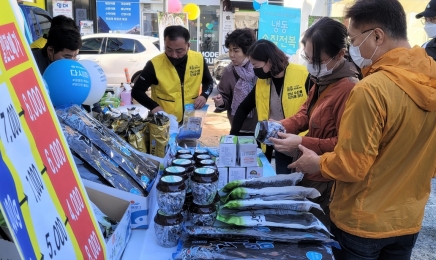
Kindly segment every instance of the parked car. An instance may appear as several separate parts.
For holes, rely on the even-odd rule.
[[[215,59],[214,64],[213,70],[212,72],[212,76],[216,84],[218,84],[221,78],[225,68],[231,63],[228,53],[223,53],[225,54],[220,55]]]
[[[95,34],[82,36],[82,47],[79,52],[79,60],[92,60],[99,64],[105,73],[107,78],[108,85],[107,90],[112,91],[114,86],[118,86],[126,81],[124,69],[127,68],[131,77],[131,81],[134,83],[139,76],[147,61],[159,54],[159,39],[155,37],[130,34],[106,33],[99,33]]]
[[[47,33],[50,28],[51,24],[52,16],[46,11],[38,7],[23,4],[19,4],[19,8],[20,7],[24,14],[25,20],[29,28],[30,32],[32,36],[32,40],[35,41]]]

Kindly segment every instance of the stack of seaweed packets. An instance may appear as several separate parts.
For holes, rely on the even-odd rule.
[[[313,209],[322,210],[319,205],[307,200],[321,195],[315,188],[308,188],[296,185],[303,177],[303,173],[295,173],[287,175],[282,175],[230,182],[220,190],[221,201],[222,205],[217,216],[217,225],[204,227],[198,226],[185,226],[187,237],[184,241],[179,243],[177,252],[173,255],[173,259],[333,259],[331,246],[338,246],[336,242],[330,238],[330,234],[328,230],[309,210]]]

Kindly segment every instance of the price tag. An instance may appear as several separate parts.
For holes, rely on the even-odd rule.
[[[24,132],[19,115],[23,116],[23,111],[17,112],[12,104],[11,95],[8,90],[7,86],[3,82],[0,86],[0,127],[2,130],[0,133],[1,142],[6,149],[3,155],[9,160],[20,181],[15,181],[15,186],[21,186],[21,190],[17,192],[17,197],[23,198],[17,203],[12,200],[5,200],[6,209],[10,208],[10,212],[23,211],[17,207],[25,207],[25,210],[30,212],[24,218],[16,222],[21,224],[14,225],[14,232],[18,227],[22,226],[21,221],[25,221],[35,233],[38,241],[46,241],[46,247],[40,246],[41,254],[48,256],[52,259],[66,259],[74,255],[74,250],[71,241],[68,237],[65,226],[69,225],[67,217],[59,214],[45,185],[43,179],[47,172],[45,166],[38,169],[37,164],[34,160],[27,136]],[[20,149],[13,149],[16,147],[20,147]]]
[[[53,108],[45,91],[36,65],[30,57],[31,51],[19,29],[14,10],[11,6],[14,0],[8,0],[2,6],[0,20],[0,168],[0,207],[5,216],[15,242],[23,259],[104,259],[107,255],[104,240],[86,198],[86,194],[62,132]]]

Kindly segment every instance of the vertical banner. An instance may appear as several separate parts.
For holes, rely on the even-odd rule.
[[[53,108],[32,55],[30,48],[25,41],[12,10],[12,5],[17,3],[13,0],[8,0],[0,9],[0,181],[0,207],[22,259],[105,259],[106,249],[104,241],[87,198],[85,191]]]
[[[163,33],[165,28],[171,25],[179,25],[183,26],[189,30],[188,19],[188,17],[186,13],[168,13],[158,12],[158,21],[159,35],[160,51],[163,52],[165,51]]]
[[[97,0],[98,32],[103,33],[112,32],[123,33],[140,34],[140,5],[139,0],[115,0],[109,1]]]
[[[60,15],[64,15],[65,16],[74,19],[73,14],[73,6],[72,1],[53,1],[53,17]]]
[[[222,52],[227,54],[228,50],[225,46],[225,41],[227,34],[231,33],[235,28],[234,19],[234,15],[232,12],[224,11],[223,10],[222,17],[222,24],[221,28],[222,32]]]
[[[260,9],[260,15],[258,35],[258,39],[265,39],[275,43],[284,53],[291,56],[295,54],[299,47],[300,35],[300,31],[301,9],[289,8],[273,5],[263,5]]]

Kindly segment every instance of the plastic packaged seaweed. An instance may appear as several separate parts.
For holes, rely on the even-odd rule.
[[[108,182],[115,188],[135,194],[145,196],[144,189],[126,173],[118,167],[118,165],[105,154],[100,151],[90,140],[90,139],[65,124],[61,123],[61,127],[70,149],[83,160],[88,163]]]
[[[131,151],[129,145],[112,131],[103,126],[100,122],[91,117],[79,107],[76,105],[65,108],[56,110],[59,120],[85,136],[97,147],[135,180],[139,184],[146,190],[151,181],[156,177],[158,169],[155,165],[140,158],[136,153]]]
[[[304,229],[306,230],[278,227],[267,227],[261,226],[245,227],[229,225],[227,226],[185,226],[184,229],[185,233],[190,237],[195,237],[195,239],[199,239],[203,238],[210,239],[231,240],[235,239],[266,240],[278,242],[298,243],[299,242],[311,242],[330,243],[333,245],[337,246],[337,242],[330,238],[330,236],[324,232],[314,229]]]
[[[224,259],[228,260],[245,259],[268,260],[279,259],[316,260],[321,259],[325,260],[334,259],[330,246],[316,243],[300,243],[296,244],[258,240],[235,240],[231,241],[207,239],[189,239],[184,241],[180,241],[176,251],[173,255],[173,260],[195,260]]]
[[[225,202],[232,200],[243,199],[264,198],[269,197],[273,197],[274,200],[281,199],[297,199],[310,198],[312,199],[320,196],[319,191],[314,188],[310,188],[299,186],[286,186],[282,187],[270,187],[258,189],[247,188],[243,187],[239,187],[234,189],[228,194]]]
[[[258,178],[241,180],[237,180],[230,182],[223,187],[219,192],[221,199],[225,201],[227,195],[234,189],[240,187],[259,189],[269,187],[295,186],[297,183],[301,181],[304,175],[303,173],[297,172],[299,173],[283,174],[272,176]]]
[[[322,230],[328,233],[328,229],[310,212],[300,212],[291,210],[273,209],[259,209],[257,210],[237,211],[231,214],[227,214],[225,215],[221,213],[217,216],[217,220],[229,224],[240,226],[256,226],[277,227],[299,229],[305,230],[306,229],[311,229]]]

